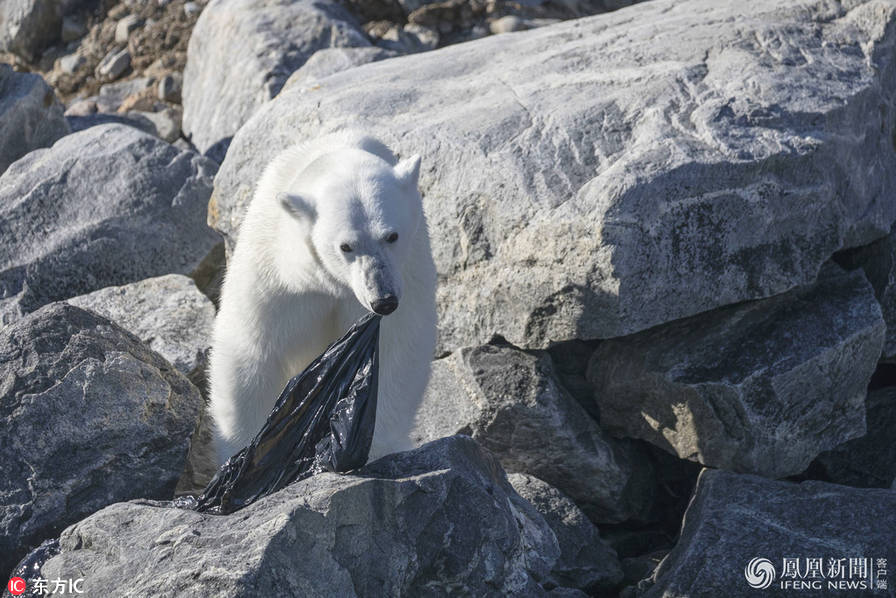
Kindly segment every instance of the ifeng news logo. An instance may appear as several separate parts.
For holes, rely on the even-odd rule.
[[[752,588],[759,590],[770,588],[774,583],[777,588],[788,590],[813,590],[846,591],[850,590],[881,591],[888,591],[887,566],[887,558],[855,557],[834,558],[812,557],[784,557],[779,571],[769,559],[756,557],[750,560],[744,568],[744,574],[747,584]]]

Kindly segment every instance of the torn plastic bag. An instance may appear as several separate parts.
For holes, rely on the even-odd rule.
[[[265,424],[250,445],[235,454],[224,464],[199,497],[180,497],[174,503],[178,507],[219,514],[231,513],[294,482],[322,471],[344,472],[359,468],[366,463],[374,433],[378,383],[378,342],[381,316],[368,312],[344,336],[332,344],[302,372],[290,380],[282,392]]]

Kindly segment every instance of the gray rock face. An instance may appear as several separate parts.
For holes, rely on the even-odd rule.
[[[101,289],[88,294],[68,299],[67,303],[89,310],[109,319],[138,337],[150,348],[158,353],[194,382],[202,378],[207,362],[211,339],[211,332],[215,316],[215,308],[211,301],[198,290],[192,279],[182,275],[173,274],[144,280],[126,285]]]
[[[322,48],[337,46],[370,46],[369,42],[348,13],[334,2],[317,0],[213,0],[202,12],[191,35],[183,78],[184,132],[204,154],[217,143],[228,141],[261,104],[277,95],[291,73],[301,66],[314,52]]]
[[[215,170],[214,163],[192,152],[183,152],[134,128],[120,125],[99,125],[62,138],[52,148],[36,150],[13,164],[0,178],[0,319],[5,324],[47,303],[76,296],[102,288],[169,273],[189,274],[218,242],[218,235],[206,226],[206,204]]]
[[[882,357],[885,361],[896,362],[896,227],[889,235],[866,246],[847,251],[836,257],[837,261],[846,268],[851,269],[862,268],[875,291],[875,295],[880,303],[883,316],[887,326],[887,334]]]
[[[423,154],[421,182],[438,270],[441,343],[444,349],[481,344],[497,332],[517,346],[539,347],[568,338],[612,338],[736,302],[775,295],[812,281],[821,265],[838,249],[868,243],[888,232],[896,216],[896,159],[892,139],[894,127],[894,4],[877,0],[836,5],[820,0],[797,4],[768,0],[752,1],[747,11],[739,0],[653,1],[607,14],[366,65],[331,76],[319,91],[288,90],[260,109],[238,133],[216,180],[210,222],[233,243],[243,210],[266,163],[288,144],[351,126],[375,131],[400,154]]]
[[[0,478],[0,571],[8,572],[30,548],[84,517],[112,503],[139,497],[164,499],[171,497],[186,457],[190,435],[197,421],[201,399],[199,391],[157,354],[144,346],[138,339],[104,318],[63,303],[47,306],[0,332],[0,458],[5,472]]]
[[[559,554],[555,537],[540,514],[513,491],[496,460],[468,438],[457,437],[438,441],[415,451],[392,455],[366,466],[355,475],[321,474],[294,484],[230,516],[215,516],[139,503],[115,504],[64,531],[60,539],[61,553],[42,566],[43,577],[74,570],[97,587],[116,588],[116,595],[141,597],[201,595],[252,596],[326,596],[545,595],[538,582],[546,577]]]
[[[650,465],[642,455],[631,447],[608,438],[598,426],[557,381],[550,358],[545,352],[534,355],[509,347],[486,345],[461,350],[446,358],[433,362],[432,376],[421,406],[412,438],[418,443],[457,433],[469,434],[498,457],[506,471],[528,473],[541,479],[565,493],[595,521],[616,522],[644,516],[650,506],[653,494]]]
[[[4,0],[0,5],[0,51],[7,51],[31,60],[35,60],[49,44],[59,38],[62,24],[62,3],[58,0]]]
[[[380,48],[372,46],[368,47],[344,47],[324,48],[317,51],[299,68],[291,74],[283,86],[283,91],[294,87],[312,85],[333,74],[361,65],[397,56],[399,54]]]
[[[820,455],[814,465],[820,469],[830,481],[840,484],[862,487],[874,487],[889,488],[896,480],[896,386],[870,391],[865,404],[866,410],[867,431],[864,436],[848,441],[837,447]]]
[[[558,490],[535,477],[524,474],[508,474],[508,480],[519,495],[531,503],[542,514],[556,536],[561,553],[551,572],[551,579],[558,586],[578,589],[592,593],[613,588],[622,580],[622,571],[620,563],[614,550],[601,539],[598,530],[572,501]]]
[[[613,434],[644,439],[676,455],[714,467],[780,478],[802,472],[819,453],[865,433],[865,392],[883,346],[885,327],[871,286],[860,271],[847,273],[834,266],[824,269],[817,284],[769,299],[732,306],[626,337],[603,342],[592,356],[588,373],[605,428]]]
[[[39,75],[30,73],[16,73],[8,64],[0,64],[0,175],[4,172],[10,164],[34,149],[51,145],[57,140],[71,131],[63,115],[64,109],[52,89]]]
[[[887,578],[892,579],[892,564],[896,551],[896,494],[886,489],[857,489],[814,481],[799,484],[772,481],[759,477],[705,469],[701,474],[693,499],[685,516],[680,541],[655,571],[653,587],[641,595],[646,598],[700,596],[801,595],[817,597],[851,593],[841,588],[829,588],[828,583],[864,579],[855,574],[850,577],[850,559],[873,559],[865,563],[866,571],[877,571],[877,558],[888,559]],[[819,590],[782,589],[780,583],[794,579],[782,577],[786,558],[797,558],[801,573],[807,572],[807,559],[821,559],[824,576]],[[768,564],[753,563],[754,583],[761,585],[764,570],[775,574],[769,589],[762,591],[748,585],[745,570],[753,559],[768,559]],[[831,560],[841,563],[843,568],[830,575]],[[893,596],[892,590],[873,589],[882,596]],[[875,593],[853,589],[852,593]]]

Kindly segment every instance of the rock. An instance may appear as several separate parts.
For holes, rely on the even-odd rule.
[[[896,493],[883,489],[857,489],[809,480],[800,484],[768,480],[760,477],[704,469],[683,524],[681,536],[676,546],[660,564],[653,576],[654,586],[641,595],[647,598],[697,596],[746,596],[764,593],[758,590],[767,579],[773,595],[790,595],[794,590],[780,584],[794,581],[820,584],[816,591],[795,591],[801,595],[822,596],[837,595],[851,586],[829,584],[873,582],[868,573],[878,570],[878,558],[893,562],[896,538]],[[825,578],[783,577],[786,560],[798,565],[800,572],[806,573],[812,560],[819,561]],[[843,567],[832,576],[831,564]],[[866,575],[858,575],[858,569],[864,563]],[[754,581],[755,587],[748,585],[747,572]],[[856,567],[850,575],[850,566]]]
[[[813,465],[822,472],[827,480],[835,483],[860,487],[874,487],[889,488],[896,480],[896,418],[896,387],[887,387],[870,391],[865,404],[867,427],[867,432],[864,436],[846,442],[829,451],[820,454]]]
[[[81,38],[87,34],[88,30],[84,22],[79,18],[75,16],[66,16],[62,18],[61,33],[61,38],[64,43],[72,42]]]
[[[866,244],[888,232],[896,216],[896,156],[892,141],[896,112],[889,107],[896,88],[894,6],[875,0],[833,5],[823,0],[797,4],[758,0],[746,11],[738,0],[654,0],[618,11],[507,36],[498,36],[371,65],[328,77],[326,88],[313,93],[294,87],[264,106],[240,130],[215,182],[211,224],[233,244],[241,216],[263,167],[285,146],[349,126],[377,132],[401,154],[423,153],[421,182],[439,275],[441,349],[481,344],[497,333],[518,346],[532,348],[563,340],[618,337],[733,303],[772,296],[814,281],[820,265],[839,249]]]
[[[555,537],[541,515],[514,492],[496,461],[467,437],[440,440],[414,451],[387,456],[352,475],[323,473],[294,484],[228,517],[202,514],[142,501],[112,505],[62,532],[60,554],[42,565],[41,576],[50,579],[65,571],[77,571],[97,587],[115,588],[117,596],[137,597],[205,595],[250,596],[325,596],[512,595],[545,596],[540,584],[560,554]]]
[[[292,74],[283,86],[283,91],[297,86],[310,86],[331,75],[360,65],[393,57],[399,54],[378,47],[370,46],[371,47],[325,48],[317,51],[298,69]]]
[[[612,434],[643,439],[678,456],[713,467],[780,478],[802,472],[818,454],[865,433],[865,391],[879,358],[886,330],[872,288],[861,272],[846,273],[836,266],[824,268],[816,284],[768,299],[741,304],[665,325],[632,336],[605,341],[598,346],[589,365],[588,378],[594,385],[594,398],[600,409],[602,425]]]
[[[142,20],[137,14],[132,14],[124,17],[118,21],[116,25],[114,38],[116,43],[123,44],[127,43],[131,32],[142,25]]]
[[[183,8],[184,12],[188,17],[193,15],[201,11],[201,7],[195,2],[185,2]]]
[[[123,104],[129,97],[141,95],[152,87],[155,81],[152,77],[140,77],[118,82],[105,84],[100,87],[99,94],[96,99],[97,103],[97,107],[100,112],[115,112],[119,110]]]
[[[492,34],[497,34],[506,33],[528,29],[523,19],[514,15],[509,15],[497,19],[489,23],[489,28]]]
[[[66,109],[64,114],[66,117],[73,116],[85,116],[96,113],[98,109],[96,97],[90,97],[76,100],[72,102],[70,106]]]
[[[62,72],[68,74],[73,74],[86,64],[86,59],[81,55],[75,52],[59,58],[59,67]]]
[[[71,128],[72,132],[78,132],[93,127],[106,124],[119,124],[135,128],[148,134],[153,136],[160,137],[154,123],[149,119],[136,112],[120,114],[116,113],[98,112],[100,113],[66,116],[66,119]]]
[[[71,131],[63,116],[63,107],[57,99],[51,87],[37,74],[15,72],[9,65],[0,64],[0,175],[6,170],[10,164],[34,149],[48,146]]]
[[[56,536],[65,527],[110,504],[139,497],[164,499],[171,497],[189,447],[189,436],[197,421],[201,400],[198,390],[159,355],[145,347],[137,338],[104,318],[63,303],[50,304],[0,332],[0,449],[4,472],[0,479],[0,571],[10,572],[18,560],[45,538]]]
[[[97,67],[96,74],[98,78],[106,80],[115,80],[125,72],[130,66],[131,56],[126,48],[121,50],[111,50],[101,61]]]
[[[70,298],[66,302],[81,308],[90,310],[112,321],[135,335],[149,347],[167,360],[178,370],[199,386],[199,381],[203,379],[211,341],[211,331],[215,316],[215,308],[211,301],[198,290],[193,280],[178,273],[144,280],[121,286],[103,288],[88,294]]]
[[[165,76],[160,79],[158,85],[158,98],[163,101],[175,103],[180,103],[181,99],[182,81],[182,77],[179,72]]]
[[[219,142],[225,145],[243,123],[266,101],[276,96],[290,75],[304,63],[317,50],[328,47],[349,47],[370,45],[350,15],[334,2],[315,0],[212,0],[199,17],[190,39],[183,83],[184,132],[204,154]]]
[[[550,357],[545,353],[529,354],[510,347],[487,345],[461,350],[434,362],[431,379],[419,411],[412,439],[418,444],[456,433],[468,434],[496,455],[506,470],[536,476],[570,496],[595,522],[618,522],[632,518],[643,518],[650,507],[653,491],[650,465],[643,456],[629,446],[609,439],[578,403],[557,383]]]
[[[106,287],[170,273],[190,274],[220,239],[205,223],[207,202],[215,169],[214,163],[193,153],[181,151],[131,127],[107,123],[62,138],[52,148],[34,151],[13,164],[0,178],[0,321],[7,323],[47,303],[80,295]]]
[[[520,496],[531,503],[542,515],[556,536],[561,553],[551,572],[551,580],[557,586],[578,589],[591,593],[611,589],[622,580],[622,570],[616,554],[600,537],[598,530],[572,501],[555,488],[532,476],[514,473],[507,476],[509,482]]]
[[[182,115],[180,110],[169,108],[157,112],[137,111],[130,112],[126,114],[131,117],[138,116],[148,120],[152,123],[155,135],[167,142],[171,143],[180,138],[181,132],[181,121]]]
[[[0,5],[0,51],[10,52],[30,61],[35,61],[44,49],[59,38],[62,22],[61,2],[56,0],[4,0]]]
[[[865,246],[845,251],[834,258],[840,265],[848,269],[862,268],[873,287],[887,326],[887,334],[882,356],[885,361],[896,362],[896,226],[886,237]]]

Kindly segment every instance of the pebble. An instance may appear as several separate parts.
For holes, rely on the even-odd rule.
[[[159,80],[158,89],[158,97],[160,100],[174,103],[181,103],[181,77],[178,75],[166,75]]]
[[[200,6],[195,2],[186,2],[183,7],[184,11],[187,16],[191,16],[197,13],[201,10]]]
[[[128,41],[130,33],[141,25],[141,20],[139,16],[131,14],[121,19],[117,23],[115,31],[115,39],[116,43],[125,43]]]
[[[124,73],[130,65],[131,56],[126,48],[121,50],[112,50],[106,55],[97,67],[97,73],[100,78],[112,80],[116,79]]]
[[[506,33],[523,30],[528,28],[527,24],[519,17],[511,15],[508,15],[495,20],[490,23],[489,26],[491,33],[496,34]]]
[[[78,53],[73,53],[62,57],[59,60],[59,67],[61,71],[67,74],[73,74],[86,63],[86,59]]]

